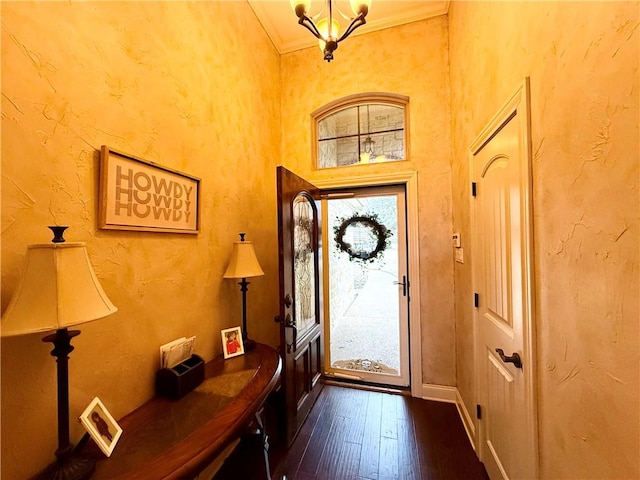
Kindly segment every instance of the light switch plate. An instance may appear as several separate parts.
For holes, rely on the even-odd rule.
[[[461,246],[461,237],[459,233],[454,233],[452,237],[453,245],[453,247],[458,248],[462,247]]]

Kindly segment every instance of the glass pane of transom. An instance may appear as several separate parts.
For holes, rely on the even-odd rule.
[[[396,106],[377,104],[372,104],[364,106],[360,106],[360,116],[361,132],[365,133],[370,133],[404,129],[404,109]]]
[[[404,107],[384,104],[365,104],[345,108],[329,115],[318,121],[318,168],[327,168],[359,164],[405,160],[405,127],[404,122],[405,114]]]

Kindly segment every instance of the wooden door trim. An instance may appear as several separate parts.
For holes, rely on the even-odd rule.
[[[420,309],[420,266],[418,220],[418,201],[417,172],[411,171],[385,175],[374,175],[336,179],[313,179],[309,181],[322,190],[328,189],[352,188],[370,186],[399,185],[405,185],[406,193],[407,223],[407,252],[409,269],[408,273],[410,285],[409,318],[410,379],[412,396],[423,398],[422,363],[421,324]]]
[[[522,235],[521,246],[524,258],[522,281],[523,315],[523,363],[531,367],[524,371],[527,436],[530,443],[530,453],[533,457],[532,464],[535,470],[532,475],[535,479],[538,475],[539,465],[538,447],[536,353],[535,345],[536,337],[534,304],[533,243],[532,190],[532,157],[530,131],[531,127],[530,114],[530,77],[526,77],[513,95],[485,127],[475,140],[470,144],[469,152],[470,182],[476,182],[474,164],[474,156],[512,119],[518,115],[520,153],[519,158],[522,163],[520,173]],[[475,361],[474,372],[476,400],[480,398],[480,389],[484,383],[480,377],[480,363],[479,356],[481,352],[478,311],[474,308],[473,313]],[[480,453],[480,447],[483,440],[482,422],[478,419],[478,433],[475,439],[476,452]],[[471,232],[477,231],[476,207],[471,196]],[[472,263],[472,284],[475,290],[480,273],[477,269],[477,263]],[[477,238],[472,234],[472,253],[477,252]]]

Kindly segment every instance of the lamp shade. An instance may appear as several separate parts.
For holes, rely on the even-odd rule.
[[[253,242],[249,241],[236,241],[234,243],[231,258],[224,274],[222,278],[245,278],[265,275],[257,260],[253,246]]]
[[[3,337],[56,330],[96,320],[116,312],[117,308],[110,301],[101,286],[90,264],[85,244],[80,242],[28,245],[23,275],[19,285],[2,317],[0,332]]]

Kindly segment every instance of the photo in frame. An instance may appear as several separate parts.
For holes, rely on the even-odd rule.
[[[221,330],[221,333],[223,350],[223,354],[225,359],[241,355],[245,353],[243,344],[241,326]]]
[[[123,431],[122,429],[111,415],[98,397],[95,397],[85,410],[80,416],[80,421],[84,427],[104,454],[109,457],[113,451]]]
[[[200,179],[118,151],[105,145],[101,147],[100,160],[99,228],[107,229],[198,234],[200,226],[199,198],[200,194]]]

